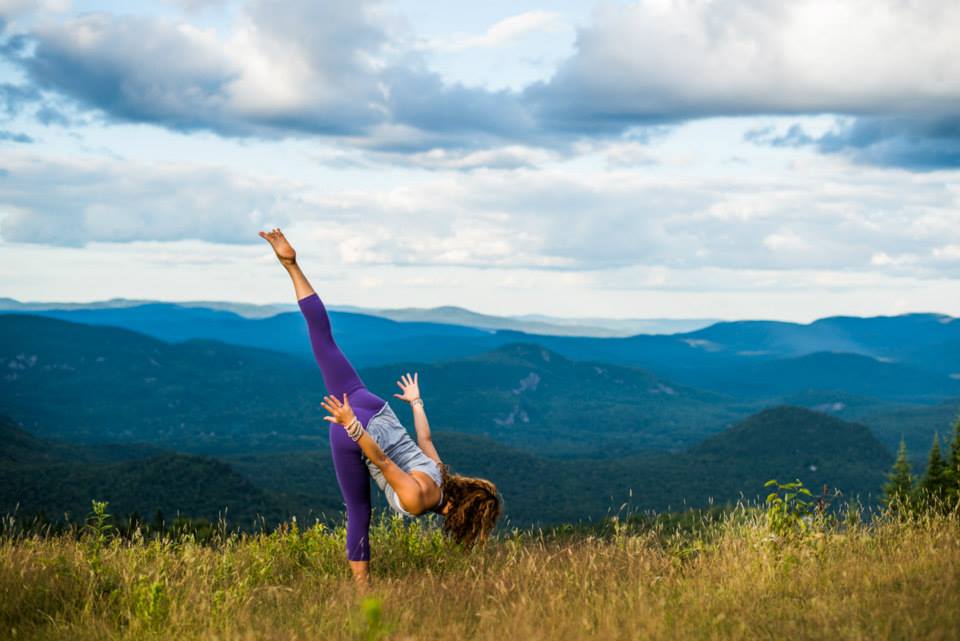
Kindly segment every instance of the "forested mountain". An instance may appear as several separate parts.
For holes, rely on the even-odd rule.
[[[20,429],[5,417],[0,417],[0,513],[32,515],[42,513],[52,520],[82,521],[89,510],[91,500],[108,500],[115,515],[127,516],[135,511],[148,520],[159,510],[170,520],[178,514],[213,519],[226,508],[236,524],[250,526],[259,514],[275,522],[292,513],[282,495],[264,492],[225,463],[216,459],[166,452],[148,451],[153,448],[110,446],[75,446],[65,442],[39,439]],[[326,510],[335,509],[335,505],[321,504]]]
[[[0,384],[0,408],[36,433],[86,441],[149,441],[177,450],[210,453],[312,449],[326,438],[326,425],[319,402],[324,392],[319,371],[315,364],[285,354],[207,341],[170,344],[122,329],[70,323],[48,318],[12,315],[0,317],[0,367],[8,372]],[[513,345],[467,359],[430,365],[401,364],[362,371],[369,388],[389,400],[397,389],[395,382],[403,370],[419,368],[436,429],[488,435],[505,443],[532,448],[542,455],[613,455],[686,446],[722,429],[757,406],[679,386],[641,370],[569,360],[537,346]]]
[[[866,501],[879,490],[892,457],[864,427],[798,408],[782,407],[764,411],[684,452],[603,459],[551,460],[477,436],[440,431],[435,439],[442,458],[458,472],[493,479],[504,497],[507,522],[516,524],[573,522],[600,518],[616,510],[676,509],[764,496],[763,482],[773,477],[785,481],[800,478],[817,491],[824,483],[850,497],[859,495]],[[176,513],[211,518],[226,509],[235,525],[248,526],[258,512],[273,521],[295,514],[304,522],[318,517],[341,518],[342,507],[328,450],[230,456],[222,460],[166,453],[145,456],[138,450],[129,461],[98,462],[98,446],[90,446],[86,457],[70,458],[64,444],[36,439],[0,420],[0,512],[9,512],[17,505],[27,514],[43,511],[52,519],[69,510],[74,516],[86,512],[90,499],[109,500],[116,515],[136,510],[145,517],[160,509],[170,517]],[[375,490],[377,505],[384,503]]]
[[[184,451],[220,451],[305,443],[311,448],[321,441],[325,423],[316,408],[323,386],[316,366],[285,354],[198,340],[171,344],[123,329],[83,325],[30,316],[0,316],[0,367],[6,373],[0,383],[0,411],[16,419],[34,433],[85,441],[145,441]]]
[[[568,318],[537,314],[510,316],[499,316],[480,313],[457,306],[442,306],[430,308],[372,308],[332,304],[328,308],[333,311],[370,316],[408,323],[434,323],[463,326],[479,329],[498,330],[503,329],[538,334],[574,336],[628,336],[642,333],[665,334],[693,331],[718,322],[714,319],[622,318],[615,319],[598,317]],[[146,300],[114,299],[90,303],[24,302],[0,297],[0,312],[22,312],[59,317],[69,320],[84,321],[61,313],[73,311],[118,309],[158,305],[191,309],[197,308],[231,312],[250,319],[266,318],[298,309],[296,303],[265,304],[261,305],[223,301],[196,301],[169,303]],[[97,316],[97,323],[123,326],[123,314]]]
[[[960,376],[960,321],[944,315],[924,314],[868,318],[832,317],[806,324],[766,321],[721,322],[693,332],[668,335],[641,335],[617,338],[548,335],[491,328],[486,316],[477,321],[482,327],[464,326],[470,317],[436,315],[432,318],[454,318],[454,323],[422,322],[398,322],[359,313],[331,312],[331,319],[340,344],[359,368],[405,361],[440,362],[485,352],[507,343],[522,342],[535,343],[573,359],[642,367],[682,384],[705,388],[737,371],[767,360],[783,361],[818,353],[848,353],[909,368],[903,374],[916,380],[917,388],[925,384],[916,371],[931,372],[948,381],[938,380],[937,387],[950,389]],[[123,327],[172,342],[198,338],[287,352],[306,358],[310,356],[303,319],[295,311],[252,320],[227,311],[158,303],[122,308],[50,310],[35,313],[78,322]],[[784,383],[795,388],[800,383],[783,374]],[[882,396],[884,387],[869,392]]]
[[[409,361],[360,370],[370,388],[388,400],[396,390],[395,381],[404,370],[420,370],[432,418],[438,429],[483,435],[548,456],[616,456],[652,450],[670,450],[690,446],[754,411],[780,403],[800,405],[877,426],[886,446],[893,448],[903,433],[914,451],[924,452],[934,430],[944,430],[943,416],[959,406],[953,378],[853,354],[820,353],[788,359],[750,361],[729,367],[675,368],[680,376],[691,374],[718,392],[709,392],[631,367],[571,360],[539,345],[523,343],[505,345],[488,352],[444,362]],[[318,368],[309,360],[271,351],[201,340],[171,344],[117,328],[72,323],[24,315],[0,315],[0,408],[37,433],[90,441],[150,441],[180,451],[215,453],[314,448],[327,437],[318,402],[324,391]]]
[[[154,303],[121,308],[46,310],[30,314],[87,324],[124,328],[169,342],[180,342],[195,339],[209,340],[288,353],[312,360],[305,321],[299,312],[286,312],[263,318],[246,318],[230,311],[188,307],[164,303]],[[416,345],[425,346],[430,360],[482,351],[484,347],[475,348],[470,339],[486,339],[491,335],[489,331],[456,325],[432,323],[403,323],[368,315],[331,311],[330,315],[338,340],[358,366],[371,362],[382,362],[377,355],[389,355],[388,360],[396,360],[395,355],[404,353],[403,346],[410,350]],[[438,340],[437,347],[429,347]]]

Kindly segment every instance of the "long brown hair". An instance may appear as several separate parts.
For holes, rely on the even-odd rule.
[[[442,530],[459,543],[469,548],[476,544],[485,541],[494,527],[501,511],[501,502],[495,485],[489,480],[464,476],[451,473],[446,465],[441,465],[442,479],[442,490],[445,503],[449,505],[443,520]]]

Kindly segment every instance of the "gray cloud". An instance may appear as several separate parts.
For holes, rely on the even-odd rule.
[[[201,166],[160,166],[122,161],[52,161],[10,150],[0,173],[0,235],[5,241],[80,246],[89,242],[168,241],[196,239],[219,243],[253,243],[261,225],[294,225],[306,240],[339,253],[339,261],[349,264],[526,268],[539,270],[592,271],[637,266],[678,269],[879,271],[887,274],[929,278],[960,273],[960,228],[955,224],[960,195],[937,176],[835,165],[829,161],[801,175],[738,178],[643,176],[632,170],[582,174],[576,170],[479,170],[393,188],[331,188]]]
[[[28,135],[19,132],[15,132],[0,130],[0,141],[5,141],[19,143],[30,143],[34,142],[33,138]]]
[[[832,129],[820,135],[809,134],[799,123],[792,125],[782,134],[769,127],[748,131],[743,138],[757,144],[779,147],[811,147],[822,153],[844,155],[862,164],[907,168],[914,171],[925,171],[960,168],[960,115],[939,117],[907,116],[885,117],[864,117],[843,120]]]
[[[0,109],[8,116],[14,116],[18,114],[22,111],[29,105],[33,105],[41,99],[40,93],[34,86],[9,83],[0,83]]]
[[[199,239],[223,243],[248,243],[264,221],[285,222],[292,206],[285,199],[286,187],[279,181],[266,181],[246,176],[233,175],[213,168],[186,166],[161,168],[129,162],[105,161],[94,163],[75,163],[43,160],[28,156],[11,156],[5,160],[0,182],[0,234],[7,241],[72,246],[81,246],[92,241],[124,242],[140,240],[169,241],[187,239]]]
[[[907,117],[877,117],[859,118],[819,137],[812,142],[822,153],[847,153],[859,162],[867,164],[903,167],[919,171],[941,169],[960,168],[960,114],[935,118]]]
[[[267,1],[258,0],[248,3],[241,28],[227,41],[186,25],[156,18],[89,14],[38,29],[18,40],[28,46],[9,46],[8,57],[18,62],[36,88],[64,95],[115,120],[151,123],[182,131],[204,129],[228,136],[282,137],[308,134],[334,136],[364,148],[390,152],[420,152],[435,148],[456,147],[464,149],[483,147],[512,136],[524,137],[531,126],[515,94],[444,85],[439,76],[427,70],[417,53],[396,54],[390,32],[394,27],[378,2],[343,1],[319,3],[308,0],[287,3],[283,12]]]
[[[792,2],[727,0],[599,5],[590,24],[578,31],[575,50],[550,79],[517,91],[494,91],[448,84],[426,66],[422,54],[405,46],[409,33],[381,2],[293,0],[280,11],[267,0],[250,0],[230,37],[168,20],[94,13],[44,25],[7,39],[6,56],[21,67],[35,87],[66,97],[115,120],[152,123],[177,130],[209,130],[222,135],[271,137],[326,135],[356,147],[398,156],[445,148],[460,153],[512,144],[567,150],[576,139],[618,137],[630,130],[716,116],[829,113],[861,117],[854,126],[815,143],[820,150],[847,149],[862,162],[908,167],[955,166],[955,138],[950,120],[960,99],[960,58],[954,55],[954,34],[960,31],[960,6],[956,3],[858,0],[842,3],[813,0]],[[916,122],[880,143],[875,130],[910,119]],[[810,142],[758,135],[759,143],[794,145]]]

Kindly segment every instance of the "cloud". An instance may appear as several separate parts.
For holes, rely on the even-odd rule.
[[[214,32],[164,18],[96,13],[40,26],[19,39],[29,44],[11,55],[37,89],[65,96],[111,120],[152,123],[178,131],[207,130],[226,136],[280,137],[323,134],[368,149],[414,153],[436,148],[490,146],[497,140],[520,135],[531,126],[515,95],[445,84],[415,53],[395,51],[394,24],[378,2],[343,1],[318,3],[307,0],[287,3],[281,13],[265,0],[248,2],[237,28],[226,39]]]
[[[505,170],[523,168],[534,168],[559,158],[558,154],[539,148],[516,145],[510,145],[491,149],[481,149],[473,151],[464,151],[440,148],[404,156],[402,162],[407,165],[432,170],[446,170],[469,171],[481,169]],[[372,160],[379,160],[388,164],[397,164],[402,160],[389,153],[378,153],[371,156]]]
[[[942,117],[862,117],[824,134],[810,142],[822,153],[843,153],[852,157],[855,161],[867,164],[901,167],[919,171],[960,168],[960,115]]]
[[[776,147],[810,147],[826,154],[841,154],[861,164],[904,168],[916,171],[928,171],[960,168],[960,116],[951,115],[940,117],[913,116],[842,118],[831,130],[818,135],[809,134],[800,124],[791,125],[785,133],[780,133],[769,127],[747,131],[745,139],[754,143]]]
[[[383,100],[378,78],[376,56],[386,37],[376,25],[369,2],[314,3],[303,0],[278,13],[266,1],[250,3],[240,26],[228,39],[221,39],[216,32],[163,18],[99,13],[81,15],[66,21],[38,26],[29,36],[32,52],[16,58],[31,81],[42,90],[58,92],[115,120],[152,123],[178,130],[208,129],[226,135],[282,135],[286,132],[354,134],[382,120]]]
[[[10,83],[0,83],[0,109],[8,116],[14,116],[21,112],[25,106],[32,104],[40,99],[40,94],[36,89],[28,85],[18,85]]]
[[[323,183],[293,181],[259,172],[255,175],[200,165],[161,166],[118,160],[49,160],[11,150],[6,156],[0,177],[0,237],[9,242],[79,246],[93,242],[202,240],[217,243],[255,243],[258,228],[276,224],[295,227],[299,236],[350,264],[587,272],[632,268],[682,270],[700,269],[839,272],[872,270],[924,279],[960,275],[960,229],[956,224],[960,193],[937,175],[858,168],[826,157],[799,174],[681,176],[616,168],[586,174],[575,167],[486,169],[487,158],[468,171],[447,171],[401,186],[336,187]],[[431,159],[441,165],[473,162],[469,156]]]
[[[0,22],[4,22],[21,16],[36,13],[54,11],[64,11],[69,8],[72,0],[0,0]]]
[[[897,0],[855,0],[839,3],[822,0],[800,0],[793,2],[723,0],[659,1],[648,0],[627,6],[607,2],[599,5],[591,25],[579,31],[576,53],[561,66],[553,78],[527,89],[541,116],[561,128],[592,131],[606,123],[659,122],[723,115],[838,113],[947,113],[954,110],[960,95],[960,58],[952,54],[960,24],[960,4],[932,2],[910,3]]]
[[[519,145],[572,153],[579,139],[617,139],[638,128],[719,116],[778,115],[833,113],[855,118],[853,125],[815,142],[756,133],[757,141],[784,146],[810,144],[828,153],[842,149],[863,163],[919,168],[956,166],[955,109],[960,100],[960,57],[955,55],[955,34],[960,31],[960,3],[890,0],[798,0],[789,4],[773,0],[644,0],[628,5],[601,1],[588,25],[578,29],[575,49],[550,78],[522,89],[496,91],[447,83],[428,66],[408,25],[377,0],[290,0],[280,12],[267,0],[248,0],[227,34],[167,18],[99,13],[40,21],[24,32],[8,36],[6,56],[22,70],[34,89],[69,99],[109,120],[150,123],[180,131],[207,130],[224,136],[283,137],[325,136],[340,144],[400,157],[441,149],[460,154]],[[447,43],[448,48],[496,46],[535,31],[556,28],[558,19],[553,12],[533,11],[509,17],[477,36],[466,36]]]
[[[164,2],[177,6],[187,11],[199,11],[213,7],[218,7],[226,4],[228,0],[164,0]]]
[[[23,133],[0,130],[0,141],[5,141],[19,143],[30,143],[34,142],[33,138]]]
[[[453,52],[476,48],[489,48],[501,46],[506,43],[519,39],[531,33],[545,31],[556,31],[569,28],[556,12],[537,10],[524,12],[501,20],[490,26],[484,33],[477,35],[459,34],[455,36],[436,39],[428,42],[426,46],[432,50]]]
[[[599,174],[581,174],[573,170],[480,171],[379,193],[325,194],[345,220],[365,222],[353,232],[369,239],[364,249],[380,263],[415,265],[458,265],[573,270],[599,270],[641,266],[676,269],[789,270],[865,270],[877,268],[926,278],[957,271],[960,265],[946,260],[945,246],[960,245],[960,231],[954,222],[960,195],[942,180],[925,174],[894,174],[881,170],[844,170],[845,165],[826,161],[799,177],[795,175],[738,178],[726,176],[680,178],[611,169]],[[916,255],[916,261],[877,265],[871,262],[876,253]],[[323,200],[309,201],[318,212],[331,208]]]
[[[81,246],[93,241],[126,242],[141,240],[172,241],[186,239],[200,239],[221,243],[252,243],[253,234],[267,221],[282,223],[296,210],[295,204],[285,200],[288,187],[281,180],[230,174],[215,168],[192,166],[158,166],[122,161],[53,161],[30,156],[9,156],[5,159],[0,184],[0,236],[7,241],[70,246]]]

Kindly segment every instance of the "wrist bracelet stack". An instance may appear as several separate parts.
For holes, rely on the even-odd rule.
[[[354,417],[353,421],[344,427],[347,434],[354,442],[358,441],[364,432],[365,431],[358,418]]]
[[[418,397],[410,401],[411,408],[417,405],[423,407],[424,405],[422,398]]]

